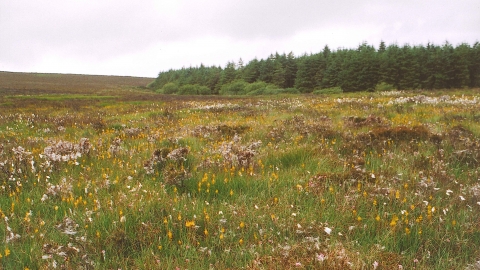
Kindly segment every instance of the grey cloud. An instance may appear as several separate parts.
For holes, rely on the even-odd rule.
[[[404,0],[400,1],[382,0],[361,1],[333,0],[246,0],[238,1],[216,0],[194,1],[190,0],[136,1],[114,0],[90,1],[66,1],[54,0],[38,1],[16,0],[0,2],[0,67],[23,66],[39,62],[44,57],[51,55],[79,58],[93,62],[108,61],[122,55],[142,52],[157,44],[188,43],[199,38],[223,38],[246,44],[253,40],[266,40],[265,44],[275,44],[275,42],[286,42],[297,34],[336,29],[366,29],[365,37],[367,42],[378,42],[381,38],[388,43],[393,42],[416,44],[431,41],[438,43],[448,39],[454,44],[464,41],[471,42],[480,37],[480,2],[476,0]],[[334,43],[335,31],[325,37],[325,44]],[[200,48],[181,46],[199,52]],[[236,57],[239,52],[232,52],[232,57]],[[357,44],[364,40],[357,40]]]

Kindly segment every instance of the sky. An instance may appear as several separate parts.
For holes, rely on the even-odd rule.
[[[425,45],[429,42],[438,45],[443,45],[447,41],[455,46],[462,43],[473,44],[480,41],[480,0],[474,0],[303,0],[206,0],[202,1],[186,0],[139,0],[135,1],[117,0],[0,0],[0,71],[52,73],[64,73],[156,77],[159,72],[191,66],[225,66],[228,61],[238,62],[240,58],[246,63],[254,58],[265,59],[272,53],[293,53],[297,56],[307,53],[318,53],[327,45],[334,50],[338,48],[355,48],[364,42],[377,47],[382,40],[387,44]]]

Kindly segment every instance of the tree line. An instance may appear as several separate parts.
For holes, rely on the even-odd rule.
[[[310,93],[316,91],[341,91],[345,92],[385,90],[473,88],[480,87],[480,43],[476,42],[473,46],[463,43],[455,47],[447,42],[441,46],[432,44],[412,46],[408,44],[401,46],[395,44],[387,45],[382,41],[377,48],[364,42],[355,49],[348,49],[340,48],[336,50],[332,50],[326,45],[320,53],[302,55],[297,57],[291,52],[287,54],[272,53],[267,59],[254,59],[245,64],[241,58],[238,62],[228,62],[224,68],[217,66],[207,67],[203,65],[161,72],[150,87],[163,94],[194,94],[207,95],[218,94],[237,95],[241,94]]]

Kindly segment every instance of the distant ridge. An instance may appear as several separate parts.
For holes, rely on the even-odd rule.
[[[34,73],[18,72],[0,71],[0,89],[2,93],[15,94],[52,93],[68,93],[81,91],[96,92],[104,90],[126,89],[131,88],[144,89],[150,83],[154,81],[154,78],[126,76],[102,75],[69,74],[51,73]]]
[[[0,70],[0,73],[19,74],[39,75],[57,75],[61,76],[65,75],[70,76],[84,76],[103,77],[116,77],[135,78],[155,79],[155,77],[140,77],[136,76],[120,75],[105,75],[91,74],[87,74],[67,73],[59,73],[31,72],[20,72],[8,71],[4,71]]]

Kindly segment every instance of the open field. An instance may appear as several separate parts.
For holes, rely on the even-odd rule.
[[[441,92],[386,92],[315,96],[311,95],[243,98],[214,97],[162,96],[134,87],[91,88],[83,86],[76,89],[58,87],[35,90],[34,84],[19,95],[2,81],[0,103],[0,234],[3,239],[0,245],[0,268],[9,269],[141,269],[237,269],[241,268],[258,269],[400,269],[478,269],[480,256],[480,92],[476,90]]]

